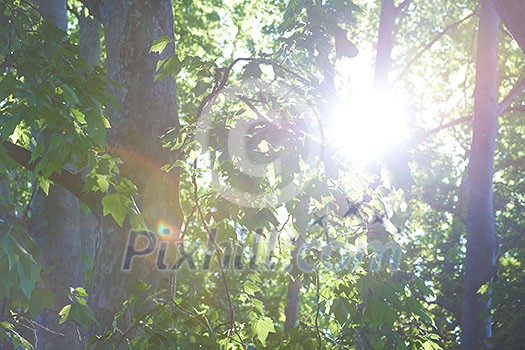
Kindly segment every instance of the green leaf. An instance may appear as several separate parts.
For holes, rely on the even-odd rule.
[[[150,49],[150,52],[155,52],[161,54],[169,43],[171,42],[171,39],[167,36],[162,36],[154,41]]]
[[[439,350],[443,348],[438,344],[430,340],[427,340],[426,342],[422,344],[424,350]]]
[[[85,329],[89,328],[92,322],[97,322],[94,314],[91,308],[86,304],[82,304],[72,304],[69,312],[69,319],[76,321],[79,324]]]
[[[15,247],[12,243],[12,239],[11,235],[7,234],[3,234],[5,235],[0,236],[0,246],[6,254],[7,256],[8,267],[8,271],[11,271],[12,267],[16,264],[18,260],[18,256],[15,252]]]
[[[0,322],[0,327],[4,328],[5,332],[9,334],[9,337],[12,344],[16,349],[34,349],[33,345],[19,334],[15,329],[14,325],[10,323],[6,322]],[[4,340],[6,338],[2,337],[2,332],[0,332],[0,340]]]
[[[69,304],[65,306],[60,310],[59,315],[60,317],[59,324],[63,324],[69,317],[71,309],[71,304]]]
[[[415,278],[415,283],[418,289],[426,296],[434,296],[434,294],[432,290],[425,284],[424,280],[420,279],[422,278]]]
[[[383,316],[383,305],[377,298],[373,297],[368,301],[368,303],[365,312],[365,317],[368,318],[372,325],[379,326],[381,323]]]
[[[43,190],[46,195],[46,197],[49,193],[49,189],[51,184],[51,180],[40,177],[38,179],[38,184],[42,190]]]
[[[88,294],[84,288],[82,287],[78,287],[74,289],[75,294],[81,297],[87,297],[88,295]]]
[[[244,291],[248,294],[254,296],[256,292],[258,292],[262,290],[250,280],[248,280],[244,282]]]
[[[30,256],[24,256],[19,253],[19,261],[17,265],[18,273],[20,281],[20,287],[23,293],[27,298],[27,300],[30,300],[32,292],[37,283],[39,278],[40,270],[39,266],[34,264]]]
[[[54,294],[48,289],[37,287],[32,290],[29,306],[29,312],[32,317],[34,317],[39,314],[43,312],[45,308],[52,309],[55,301]]]
[[[264,346],[268,335],[270,332],[274,333],[275,331],[274,325],[272,319],[268,317],[264,316],[259,318],[252,322],[252,328],[260,341]]]
[[[106,179],[105,176],[99,175],[97,175],[97,184],[101,190],[101,191],[105,192],[107,191],[109,187],[109,183]]]
[[[128,200],[125,196],[121,194],[116,193],[114,194],[109,194],[105,196],[102,200],[103,210],[103,215],[105,216],[109,214],[113,217],[118,224],[122,227],[125,218],[129,211],[127,206]]]
[[[16,127],[20,124],[21,120],[17,118],[5,115],[7,116],[2,116],[0,123],[0,136],[2,140],[5,140],[9,138],[15,131]]]
[[[67,85],[68,84],[64,84],[60,87],[62,87],[64,98],[66,101],[73,105],[76,104],[80,104],[80,101],[77,95],[72,88]]]
[[[0,100],[3,100],[12,93],[14,89],[18,83],[18,80],[10,73],[9,73],[1,80],[0,81]]]
[[[337,321],[342,325],[346,323],[348,319],[349,313],[348,307],[347,307],[345,299],[341,298],[336,298],[338,299],[335,299],[331,307],[331,313],[333,313]]]
[[[166,72],[170,73],[174,77],[178,75],[181,70],[182,66],[181,62],[177,56],[171,56],[173,57],[169,57],[165,64],[164,68]]]
[[[150,285],[143,281],[139,279],[137,283],[137,290],[140,292],[150,289],[151,285]]]
[[[198,81],[196,85],[191,91],[196,97],[203,95],[206,91],[212,87],[213,86],[209,83],[201,81]]]
[[[260,67],[258,62],[249,62],[245,67],[242,76],[243,79],[254,78],[260,78],[262,74]]]

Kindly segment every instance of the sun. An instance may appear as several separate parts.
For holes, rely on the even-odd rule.
[[[345,159],[363,166],[370,161],[379,157],[390,149],[402,143],[407,137],[407,126],[406,113],[399,98],[395,98],[388,94],[371,89],[357,92],[344,99],[335,109],[334,123],[329,133],[337,153]]]

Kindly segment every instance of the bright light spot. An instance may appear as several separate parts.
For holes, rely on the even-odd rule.
[[[177,230],[174,226],[169,224],[167,220],[160,218],[157,223],[156,232],[161,239],[169,239],[176,238],[177,236]]]
[[[329,131],[332,137],[337,153],[347,160],[362,166],[403,142],[408,137],[406,114],[400,100],[386,94],[370,90],[368,91],[355,92],[344,100],[335,110],[335,119]]]

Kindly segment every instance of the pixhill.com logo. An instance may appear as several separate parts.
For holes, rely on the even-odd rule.
[[[272,258],[278,236],[277,232],[273,232],[268,240],[264,241],[262,231],[256,229],[254,245],[250,247],[227,241],[217,243],[213,242],[188,248],[183,245],[181,241],[160,239],[155,232],[144,230],[130,230],[122,265],[122,271],[131,271],[133,263],[140,259],[153,257],[155,268],[159,271],[174,271],[180,269],[184,266],[193,271],[207,271],[213,268],[213,258],[221,258],[221,268],[239,270],[271,270],[277,267]],[[377,271],[382,268],[388,268],[391,272],[398,269],[402,255],[401,247],[395,241],[369,241],[362,239],[352,244],[336,241],[325,243],[315,240],[293,244],[298,254],[290,254],[293,260],[283,267],[285,271],[291,270],[293,266],[305,273],[312,272],[320,262],[325,268],[335,272],[353,271],[360,266],[372,271]],[[213,229],[211,236],[216,238],[216,231]],[[168,257],[176,257],[169,262]],[[217,254],[218,249],[223,253]]]

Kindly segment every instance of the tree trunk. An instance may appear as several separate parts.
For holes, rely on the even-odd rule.
[[[160,169],[167,159],[167,152],[160,147],[159,137],[170,128],[179,126],[177,114],[175,81],[170,77],[154,82],[156,64],[162,56],[149,52],[152,42],[162,36],[173,37],[173,23],[172,2],[168,0],[154,1],[132,0],[126,2],[106,1],[83,1],[98,16],[104,27],[107,59],[106,63],[108,79],[120,83],[120,87],[110,83],[109,87],[122,108],[108,110],[111,126],[109,141],[112,146],[111,150],[125,161],[120,172],[135,183],[141,199],[138,203],[149,229],[155,231],[157,222],[162,219],[175,228],[181,227],[182,217],[179,202],[178,179],[168,179]],[[137,259],[129,272],[122,272],[121,267],[128,237],[129,221],[121,229],[111,218],[105,217],[102,223],[103,232],[97,245],[93,278],[91,304],[103,330],[109,329],[116,311],[135,288],[139,278],[153,284],[158,283],[162,274],[145,260]],[[169,45],[165,52],[173,54],[174,46]],[[167,273],[162,280],[169,281]],[[128,326],[119,324],[119,328]]]
[[[378,40],[376,50],[376,59],[375,66],[374,85],[377,90],[388,90],[388,79],[391,66],[391,54],[393,46],[393,37],[395,21],[398,13],[393,0],[382,0],[378,34]]]
[[[55,332],[50,332],[38,326],[36,333],[37,349],[56,349],[79,348],[80,342],[76,324],[70,320],[61,325],[58,324],[59,317],[58,313],[63,306],[71,303],[68,297],[68,288],[80,286],[82,282],[82,272],[80,234],[79,226],[80,212],[78,201],[69,191],[58,185],[50,187],[48,197],[40,190],[38,190],[33,201],[30,230],[35,241],[42,251],[42,261],[44,268],[48,271],[41,283],[42,287],[50,289],[55,296],[55,309],[46,311],[36,317],[36,321]],[[64,334],[58,336],[57,332]]]
[[[79,35],[80,57],[92,68],[100,63],[101,55],[101,23],[96,19],[85,15],[83,10],[78,18],[79,24]],[[94,259],[95,252],[96,228],[96,224],[95,219],[91,213],[81,209],[80,216],[80,225],[82,253],[83,257],[92,264]],[[86,175],[89,169],[83,169],[82,174]],[[85,263],[83,268],[89,268]]]
[[[496,240],[494,223],[492,181],[494,166],[494,158],[498,124],[497,88],[498,38],[499,23],[497,15],[490,0],[481,0],[480,19],[478,36],[476,70],[476,83],[474,97],[473,135],[468,168],[467,186],[468,196],[466,233],[467,237],[467,245],[461,322],[462,328],[462,348],[466,350],[478,350],[486,348],[488,339],[491,335],[491,323],[489,314],[490,302],[486,299],[480,299],[478,292],[481,286],[489,283],[494,273],[495,263]]]
[[[500,18],[517,42],[524,54],[525,54],[525,2],[522,0],[492,0],[492,3],[496,10]]]
[[[58,324],[59,317],[58,313],[64,305],[71,303],[68,297],[68,288],[81,285],[82,279],[81,249],[79,224],[80,214],[79,202],[69,191],[58,185],[52,185],[47,196],[40,189],[36,193],[32,204],[30,230],[35,241],[42,251],[42,263],[47,272],[42,283],[42,287],[50,289],[55,295],[55,309],[46,311],[36,317],[36,321],[54,332],[53,333],[38,326],[35,333],[36,349],[56,349],[77,348],[81,347],[76,323],[67,320],[63,325]],[[66,0],[49,0],[40,2],[39,8],[44,17],[52,20],[62,30],[67,30]]]
[[[101,57],[101,23],[96,19],[85,15],[85,11],[82,11],[78,19],[79,25],[79,36],[80,56],[88,65],[90,69],[99,64]],[[80,237],[81,241],[81,248],[84,283],[89,291],[91,292],[86,273],[88,269],[92,269],[94,264],[96,239],[97,235],[96,224],[96,220],[90,211],[80,210],[79,217],[79,228],[81,233]],[[84,331],[83,338],[83,347],[85,348],[89,334]],[[89,169],[82,169],[84,177]]]
[[[89,66],[93,67],[100,63],[101,49],[101,24],[99,20],[85,15],[83,10],[79,18],[79,38],[80,54],[81,58],[87,62]]]
[[[297,265],[299,256],[304,245],[304,241],[300,235],[295,241],[294,244],[295,247],[292,253],[292,270],[289,278],[287,294],[287,304],[285,308],[285,317],[284,330],[285,332],[290,330],[298,325],[301,281],[301,273]]]

